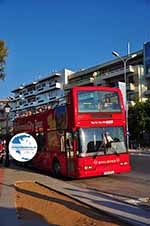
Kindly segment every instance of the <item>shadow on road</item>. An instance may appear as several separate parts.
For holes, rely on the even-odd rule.
[[[98,211],[97,210],[92,208],[89,206],[74,200],[69,197],[66,196],[58,193],[56,191],[56,195],[54,194],[55,192],[53,191],[48,195],[43,194],[38,192],[32,191],[28,189],[21,188],[16,186],[16,190],[20,197],[21,193],[22,193],[28,197],[30,196],[41,200],[46,200],[50,205],[51,207],[51,203],[59,204],[62,209],[62,213],[64,212],[63,208],[68,209],[68,211],[72,210],[73,211],[72,214],[76,212],[77,212],[83,216],[83,214],[86,218],[88,217],[98,221],[99,222],[105,220],[105,222],[113,223],[112,222],[113,220],[114,219],[109,216],[108,218],[104,213],[103,215]],[[48,210],[50,211],[50,212],[55,210],[52,209]],[[126,224],[121,224],[124,225]],[[62,216],[63,218],[63,215]]]
[[[33,226],[59,226],[55,224],[49,224],[44,218],[44,217],[39,214],[38,214],[33,211],[26,209],[23,208],[19,209],[16,213],[16,209],[8,208],[4,208],[0,207],[0,226],[6,226],[10,225],[19,226],[21,225],[24,226],[28,225]],[[24,215],[25,213],[25,217]],[[22,219],[23,218],[25,219]]]

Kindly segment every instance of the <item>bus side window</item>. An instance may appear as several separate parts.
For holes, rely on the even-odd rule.
[[[36,138],[38,149],[38,151],[43,151],[45,146],[45,134],[43,133],[38,133],[36,134]]]

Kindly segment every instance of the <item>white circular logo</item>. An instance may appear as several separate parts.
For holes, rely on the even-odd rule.
[[[9,152],[12,157],[16,160],[21,162],[25,162],[30,160],[34,157],[37,152],[37,144],[35,139],[30,134],[24,133],[19,133],[12,137],[9,143]]]

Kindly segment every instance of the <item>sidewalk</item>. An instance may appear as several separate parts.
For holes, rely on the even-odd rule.
[[[144,207],[137,204],[138,203],[131,202],[132,204],[125,202],[125,200],[117,199],[116,197],[110,196],[106,193],[102,193],[97,191],[93,189],[87,189],[76,186],[71,185],[66,182],[41,174],[37,174],[30,172],[27,173],[28,178],[23,178],[24,181],[28,180],[33,181],[41,185],[51,189],[74,199],[98,210],[123,221],[131,225],[142,226],[146,226],[150,225],[150,207]],[[8,169],[4,175],[3,186],[2,192],[0,198],[0,215],[1,219],[0,226],[8,226],[10,225],[19,226],[18,223],[15,206],[15,202],[14,191],[15,193],[14,185],[16,180],[20,180],[23,171],[13,170],[16,174],[15,180],[11,176],[12,172],[12,169]],[[31,223],[30,226],[34,226]]]
[[[7,174],[4,174],[3,178],[0,178],[1,179],[0,184],[1,187],[0,192],[0,226],[7,226],[11,225],[15,226],[19,226],[16,213],[15,203],[14,194],[15,190],[13,186],[12,181],[10,181],[10,184],[8,184],[6,183],[7,179]],[[2,168],[0,168],[0,171],[4,171],[4,169]]]
[[[129,149],[129,153],[136,153],[139,154],[137,153],[146,154],[150,154],[150,149],[148,148],[142,148],[138,149]]]

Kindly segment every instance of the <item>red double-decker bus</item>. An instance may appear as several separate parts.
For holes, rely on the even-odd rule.
[[[129,155],[126,146],[126,128],[125,111],[121,91],[117,88],[91,86],[93,87],[85,86],[87,87],[73,87],[68,94],[66,98],[66,103],[59,104],[54,109],[50,109],[30,116],[17,118],[14,122],[14,133],[27,132],[34,136],[38,145],[38,152],[31,162],[35,167],[52,172],[57,177],[61,175],[75,178],[79,178],[96,176],[112,174],[126,172],[130,171]]]

